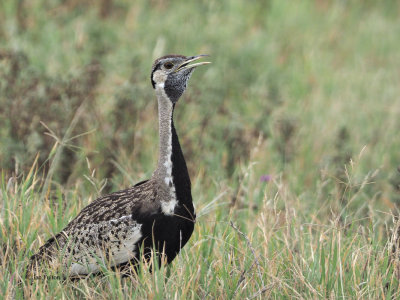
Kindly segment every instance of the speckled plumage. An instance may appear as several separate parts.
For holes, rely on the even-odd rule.
[[[104,261],[106,266],[108,265],[112,267],[137,258],[137,247],[131,247],[137,244],[143,235],[139,232],[143,225],[138,222],[138,218],[134,219],[134,215],[142,215],[140,219],[160,211],[160,204],[157,200],[157,183],[153,181],[147,181],[142,184],[104,196],[94,201],[83,209],[78,216],[69,223],[66,228],[54,237],[48,240],[31,259],[31,267],[27,270],[34,268],[35,273],[39,273],[39,265],[43,262],[54,270],[58,268],[67,268],[70,276],[87,274],[93,272],[98,272],[100,268],[98,260]],[[124,254],[116,255],[125,249]]]
[[[176,92],[173,87],[169,87],[175,95],[181,95],[186,87],[187,81],[194,68],[187,67],[185,61],[193,61],[195,57],[186,57],[179,55],[170,55],[157,59],[152,68],[152,83],[158,99],[160,136],[160,149],[158,165],[150,180],[141,182],[130,188],[109,194],[99,198],[88,205],[59,233],[48,240],[30,260],[27,270],[27,275],[33,277],[42,277],[44,268],[66,276],[78,276],[101,272],[102,267],[109,267],[129,272],[131,265],[135,265],[143,257],[148,258],[152,250],[165,255],[168,263],[172,261],[189,239],[193,231],[195,220],[195,216],[191,193],[191,184],[186,165],[173,122],[173,112],[177,98],[171,99],[164,90],[164,83],[168,80],[173,81],[176,86]],[[159,64],[172,61],[174,65],[174,70],[167,70]],[[154,75],[156,68],[160,72]]]

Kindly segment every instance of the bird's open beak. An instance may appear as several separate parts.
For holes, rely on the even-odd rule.
[[[190,64],[191,62],[196,61],[202,58],[203,57],[208,56],[210,55],[206,55],[202,54],[204,55],[199,55],[190,57],[180,65],[179,66],[175,71],[176,72],[197,67],[201,65],[209,64],[212,62],[200,62],[192,64]]]

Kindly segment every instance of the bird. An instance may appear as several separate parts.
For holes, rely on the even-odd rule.
[[[185,160],[174,124],[173,114],[176,104],[186,89],[189,79],[196,67],[211,63],[206,61],[197,61],[207,55],[186,56],[173,54],[156,59],[151,69],[151,81],[158,103],[159,141],[159,150],[157,167],[150,178],[126,189],[102,196],[89,204],[60,232],[46,241],[30,259],[27,268],[27,277],[38,278],[49,272],[55,272],[67,278],[73,278],[104,273],[104,267],[119,271],[127,277],[137,267],[140,260],[149,260],[153,252],[158,262],[171,263],[190,238],[194,230],[196,218],[191,191],[191,182]]]

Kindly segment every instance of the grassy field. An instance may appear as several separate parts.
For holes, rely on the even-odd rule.
[[[397,260],[391,259],[393,230],[400,203],[400,35],[399,1],[338,1],[330,0],[278,1],[202,1],[52,0],[0,1],[0,295],[5,298],[58,299],[266,299],[393,299],[400,296]],[[150,274],[145,267],[136,278],[120,279],[119,273],[107,272],[105,278],[90,278],[76,282],[55,280],[29,281],[23,279],[24,269],[29,257],[51,236],[59,231],[86,205],[100,195],[126,187],[149,177],[155,168],[158,148],[157,107],[149,76],[153,59],[168,53],[191,55],[208,53],[213,64],[198,69],[191,78],[188,90],[176,107],[175,122],[192,179],[194,200],[198,216],[194,234],[177,259],[168,267],[162,266]]]

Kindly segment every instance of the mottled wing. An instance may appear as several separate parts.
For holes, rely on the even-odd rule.
[[[69,275],[81,275],[100,271],[101,265],[112,267],[125,263],[135,258],[137,251],[137,244],[142,236],[141,229],[142,225],[133,220],[131,215],[118,218],[87,225],[83,227],[79,227],[75,230],[71,232],[71,236],[70,243],[67,247],[65,258],[65,262],[68,266]]]
[[[111,267],[125,263],[135,258],[139,241],[142,237],[141,224],[132,216],[148,211],[157,211],[156,190],[152,181],[147,181],[137,186],[101,197],[84,208],[77,217],[68,224],[64,230],[49,240],[40,248],[38,253],[32,256],[28,273],[33,272],[36,277],[40,266],[45,264],[53,270],[62,268],[64,274],[66,267],[70,276],[87,274],[100,271],[102,264]]]

